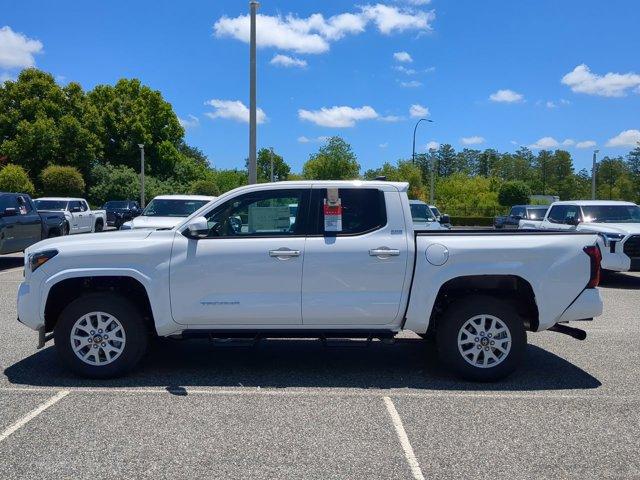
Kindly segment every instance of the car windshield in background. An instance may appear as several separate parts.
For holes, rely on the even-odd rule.
[[[34,202],[37,210],[61,211],[66,210],[67,206],[67,201],[49,200],[35,200]]]
[[[208,203],[208,200],[191,200],[169,199],[154,199],[145,209],[142,215],[144,216],[157,217],[187,217],[200,208]]]
[[[437,217],[441,215],[439,211],[436,207],[430,207],[430,209],[433,215]]]
[[[640,208],[636,205],[591,205],[582,207],[583,213],[584,222],[607,223],[640,223]]]
[[[547,212],[547,208],[546,207],[544,208],[533,208],[527,209],[528,217],[528,219],[533,220],[542,220]]]
[[[103,208],[106,209],[124,209],[128,208],[128,202],[126,201],[108,201],[110,202],[106,202]]]
[[[413,222],[431,222],[436,220],[431,210],[427,205],[421,204],[411,204],[410,206]]]

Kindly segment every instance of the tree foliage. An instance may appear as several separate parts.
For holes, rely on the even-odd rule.
[[[408,194],[411,199],[419,199],[424,198],[426,193],[422,178],[420,167],[410,161],[403,160],[399,160],[395,166],[387,162],[381,168],[368,170],[364,173],[364,178],[370,180],[374,179],[379,176],[384,176],[387,180],[392,181],[409,182],[409,188]]]
[[[360,167],[350,145],[340,137],[335,136],[328,139],[326,143],[321,147],[317,153],[310,155],[309,160],[303,165],[303,176],[307,179],[336,180],[345,179],[353,179],[358,178]]]
[[[504,207],[520,204],[528,204],[531,193],[531,191],[528,185],[522,181],[516,180],[512,181],[507,181],[501,185],[498,194],[498,202]]]
[[[140,175],[131,168],[123,165],[116,166],[109,164],[97,165],[92,172],[92,176],[94,179],[94,184],[89,190],[89,198],[92,203],[97,205],[101,205],[110,200],[138,200],[140,197]]]
[[[35,189],[27,173],[21,166],[10,164],[0,170],[0,192],[9,192],[24,193],[30,195],[34,195]]]
[[[74,167],[55,165],[50,165],[41,172],[41,180],[43,195],[48,196],[81,197],[85,195],[85,182],[79,170]]]
[[[190,193],[195,195],[218,196],[220,193],[219,187],[215,181],[211,179],[196,180],[191,186]]]
[[[257,175],[258,183],[271,182],[271,172],[272,150],[265,148],[261,148],[257,154]],[[283,181],[288,179],[291,169],[289,165],[284,161],[283,157],[274,152],[273,153],[273,175],[274,181]]]

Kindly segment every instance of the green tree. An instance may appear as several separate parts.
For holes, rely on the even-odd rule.
[[[404,160],[399,160],[395,166],[387,162],[381,168],[368,170],[364,175],[364,179],[372,180],[379,176],[384,176],[389,181],[409,182],[409,187],[408,195],[412,199],[425,199],[426,191],[422,179],[422,174],[418,165],[414,164],[410,161]]]
[[[353,152],[351,146],[340,137],[335,136],[328,139],[326,143],[321,147],[317,153],[310,155],[309,160],[303,165],[303,176],[307,179],[334,180],[347,179],[353,179],[358,177],[360,168],[356,156]]]
[[[262,148],[258,151],[257,158],[257,175],[258,183],[271,182],[271,166],[272,154],[270,149]],[[284,161],[283,157],[274,152],[273,153],[273,172],[274,182],[287,180],[290,173],[290,166]],[[248,167],[248,159],[247,161],[247,169]]]
[[[218,196],[220,193],[219,187],[215,181],[211,179],[196,180],[191,186],[190,193],[195,195]]]
[[[498,193],[498,202],[503,206],[510,206],[520,204],[528,204],[531,193],[529,186],[525,183],[521,181],[509,181],[502,184]]]
[[[74,167],[54,165],[50,165],[42,171],[41,176],[42,189],[44,194],[48,196],[59,196],[80,197],[84,195],[85,191],[85,182],[80,172]]]
[[[6,192],[23,193],[30,195],[34,195],[35,190],[34,186],[25,170],[21,166],[10,164],[0,170],[0,191]]]
[[[620,200],[628,200],[634,198],[634,187],[629,169],[622,157],[611,158],[606,156],[599,162],[596,179],[597,185],[597,198],[601,199]]]
[[[636,202],[640,201],[640,143],[638,146],[631,151],[627,156],[626,162],[629,172],[631,176],[631,180],[633,184],[633,191],[634,189],[632,200]]]
[[[499,207],[497,196],[500,181],[495,178],[480,176],[469,176],[460,172],[437,181],[435,191],[435,199],[439,207],[452,215],[472,216],[476,215],[483,216],[492,216]]]
[[[140,178],[139,173],[128,167],[123,165],[116,166],[109,164],[97,165],[92,171],[92,185],[89,190],[89,198],[93,204],[101,205],[110,200],[136,200],[140,198]]]
[[[247,172],[243,170],[231,169],[227,169],[215,170],[215,181],[218,186],[220,193],[223,193],[236,188],[247,184],[248,182]]]
[[[460,172],[463,170],[458,163],[459,159],[453,147],[449,144],[441,144],[437,150],[436,155],[437,161],[436,166],[437,177],[447,177],[455,173]]]

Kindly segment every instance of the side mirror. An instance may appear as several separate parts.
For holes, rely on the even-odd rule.
[[[70,211],[73,213],[77,213],[81,211],[81,208],[77,206],[73,207],[72,207]]]
[[[5,210],[3,211],[1,216],[6,217],[16,216],[18,214],[18,210],[16,208],[8,207],[10,208],[5,208]]]
[[[187,228],[184,232],[190,238],[195,239],[204,238],[208,235],[209,231],[207,219],[205,217],[201,216],[193,219],[187,226]]]
[[[520,221],[522,218],[522,216],[520,215],[513,215],[512,218],[518,221]]]
[[[451,223],[451,220],[449,215],[447,214],[442,214],[439,222],[442,224],[447,224]]]
[[[564,223],[568,225],[575,226],[577,226],[580,222],[577,216],[575,217],[568,217],[566,218]]]

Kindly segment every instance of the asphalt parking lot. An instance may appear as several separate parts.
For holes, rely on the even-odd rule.
[[[61,369],[52,346],[36,352],[36,334],[16,322],[15,294],[22,275],[22,256],[0,256],[0,478],[369,478],[640,478],[640,323],[640,274],[619,274],[607,278],[601,290],[605,301],[604,316],[584,325],[589,337],[583,342],[555,333],[530,334],[525,367],[505,381],[494,384],[475,384],[457,381],[439,366],[431,345],[408,333],[391,345],[375,341],[371,346],[326,346],[311,340],[266,340],[254,347],[213,345],[204,341],[162,341],[155,344],[139,368],[128,378],[106,381],[79,380]]]

